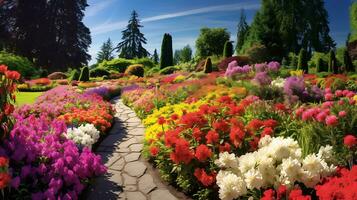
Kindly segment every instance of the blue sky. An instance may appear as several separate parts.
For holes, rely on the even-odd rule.
[[[92,44],[89,51],[92,57],[91,63],[95,62],[96,55],[102,43],[110,37],[115,45],[121,41],[121,31],[124,30],[131,12],[135,9],[139,14],[143,26],[142,31],[149,42],[145,47],[151,54],[155,48],[160,52],[162,37],[164,33],[170,33],[173,37],[173,49],[179,49],[188,44],[193,48],[201,27],[224,27],[230,32],[232,41],[236,40],[236,27],[239,20],[240,10],[244,7],[247,17],[248,24],[252,21],[255,13],[260,7],[260,0],[88,0],[89,7],[87,7],[85,14],[84,23],[90,28],[92,37]],[[325,0],[325,6],[329,13],[330,29],[330,33],[339,46],[344,44],[349,31],[349,14],[348,10],[351,0]]]

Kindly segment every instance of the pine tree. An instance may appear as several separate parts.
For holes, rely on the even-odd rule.
[[[336,66],[336,61],[335,52],[332,50],[330,50],[329,55],[328,68],[328,72],[332,72],[337,74],[338,72],[338,70]]]
[[[108,38],[108,40],[102,44],[101,49],[98,53],[97,58],[97,63],[100,63],[105,60],[109,61],[110,60],[114,59],[114,57],[112,53],[113,52],[113,48],[112,43],[110,38]]]
[[[117,47],[121,57],[128,59],[147,57],[149,53],[142,45],[142,44],[146,44],[147,41],[143,33],[140,32],[140,28],[144,27],[140,24],[136,10],[132,11],[130,20],[128,22],[127,29],[123,31],[122,32],[122,39],[123,41],[118,44]]]
[[[170,34],[166,33],[165,33],[163,37],[163,39],[161,48],[161,52],[160,67],[162,69],[169,66],[173,66],[173,54],[172,41],[172,37]]]
[[[226,58],[232,57],[233,53],[233,46],[231,41],[226,41],[224,46],[223,57]]]
[[[152,59],[156,65],[157,64],[159,63],[159,57],[156,49],[155,48],[154,53],[152,57]]]
[[[235,50],[237,54],[240,52],[241,52],[242,48],[247,37],[248,36],[249,26],[246,21],[246,16],[243,8],[241,11],[240,19],[237,29],[238,27],[237,36],[237,42]]]

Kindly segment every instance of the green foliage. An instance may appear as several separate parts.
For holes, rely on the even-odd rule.
[[[114,59],[114,57],[112,53],[113,51],[113,46],[111,41],[109,37],[108,40],[102,44],[101,48],[97,55],[97,63],[100,63],[104,61],[105,60],[109,61],[110,60]]]
[[[355,41],[357,38],[357,2],[355,1],[351,4],[350,11],[350,20],[351,34],[349,40],[349,42]]]
[[[79,73],[78,69],[73,69],[70,74],[69,79],[70,83],[72,81],[78,81],[80,76],[80,71]]]
[[[315,52],[317,51],[313,52],[312,56],[309,62],[308,61],[308,66],[311,68],[315,67],[316,68],[316,72],[321,72],[328,71],[328,54],[320,53],[322,52]],[[320,58],[320,62],[319,60]],[[321,63],[318,63],[319,62]]]
[[[144,27],[140,24],[137,13],[134,9],[131,14],[131,17],[128,22],[127,28],[123,31],[122,32],[122,42],[120,42],[117,46],[120,53],[120,57],[123,58],[130,59],[146,57],[150,54],[149,53],[143,46],[143,44],[146,44],[146,39],[142,33],[140,32],[140,28]]]
[[[109,71],[112,70],[116,71],[120,73],[124,73],[126,69],[129,65],[133,64],[131,60],[121,58],[115,59],[108,61],[105,60],[97,66],[100,68],[101,68],[105,69]]]
[[[165,75],[174,73],[174,72],[179,70],[180,69],[176,66],[167,66],[169,67],[165,67],[165,68],[160,70],[159,72],[161,75]]]
[[[125,72],[125,74],[138,76],[139,77],[143,77],[144,75],[144,66],[141,64],[133,64],[135,65],[130,65]]]
[[[324,67],[323,66],[323,61],[321,57],[320,56],[317,60],[316,65],[316,71],[318,72],[322,72]]]
[[[336,60],[335,53],[333,50],[330,50],[329,54],[328,67],[328,72],[332,72],[336,74],[338,73],[338,68],[336,64]]]
[[[89,68],[87,67],[83,67],[81,70],[81,75],[80,73],[79,81],[83,81],[84,82],[89,81],[90,75]]]
[[[183,48],[180,53],[180,63],[188,62],[192,60],[192,50],[190,46],[188,45],[187,45],[184,47]]]
[[[344,67],[347,72],[354,72],[355,70],[355,69],[352,62],[351,58],[347,50],[344,51],[343,59]]]
[[[160,68],[163,69],[166,67],[174,65],[173,64],[173,54],[172,41],[172,37],[170,34],[166,33],[165,33],[163,37],[163,39],[161,49],[161,55],[160,64]]]
[[[211,58],[208,57],[205,62],[204,67],[204,72],[207,73],[211,73],[213,71],[212,66]]]
[[[91,70],[90,71],[90,76],[92,77],[96,77],[109,76],[110,74],[110,72],[105,69],[101,68],[95,68]]]
[[[290,52],[288,55],[288,59],[289,65],[290,66],[294,68],[297,68],[298,64],[298,57],[294,52]]]
[[[246,50],[246,54],[250,57],[252,62],[255,63],[259,63],[267,61],[269,57],[268,55],[269,53],[268,49],[263,44],[257,43],[250,47],[250,48]]]
[[[224,47],[225,42],[230,40],[230,35],[228,31],[226,29],[222,28],[203,28],[200,30],[200,34],[198,37],[196,41],[196,52],[197,56],[202,58],[214,55],[222,55]]]
[[[155,74],[160,72],[160,67],[156,66],[158,67],[154,67],[150,69],[145,72],[145,76],[149,76],[147,77],[152,76]]]
[[[224,45],[223,57],[225,58],[232,57],[233,53],[233,45],[231,41],[226,41]]]
[[[156,49],[155,48],[154,53],[152,57],[152,61],[153,59],[154,64],[158,64],[159,62],[159,57]]]
[[[155,66],[155,65],[154,61],[149,58],[145,57],[146,58],[141,58],[132,60],[131,62],[134,64],[140,64],[144,66],[144,67],[151,68]]]
[[[10,70],[15,70],[19,72],[23,77],[29,78],[39,75],[39,70],[34,67],[33,63],[28,60],[27,58],[19,56],[9,53],[3,51],[1,52],[0,53],[0,65],[3,64],[8,66]]]
[[[259,87],[252,87],[250,91],[249,92],[253,95],[257,96],[261,99],[266,100],[273,100],[279,102],[283,101],[283,90],[280,88],[269,86],[263,86]]]
[[[298,65],[297,69],[301,69],[302,70],[306,73],[308,73],[308,57],[307,53],[305,49],[301,49],[299,54],[298,61]]]
[[[235,50],[237,54],[242,53],[242,49],[246,39],[247,39],[249,32],[249,26],[246,21],[246,16],[244,11],[242,8],[241,12],[240,19],[238,26],[237,38],[237,42]]]

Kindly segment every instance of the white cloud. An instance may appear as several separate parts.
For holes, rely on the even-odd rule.
[[[87,10],[85,12],[85,16],[87,17],[91,17],[96,15],[101,11],[110,6],[115,0],[107,0],[103,1],[100,1],[100,3],[97,3],[89,6]]]
[[[157,21],[174,18],[187,16],[200,14],[214,12],[232,11],[244,9],[247,10],[255,10],[260,8],[260,4],[255,1],[254,2],[244,3],[229,4],[216,6],[212,6],[195,9],[179,12],[168,14],[159,15],[151,17],[144,18],[140,21],[145,22],[152,22]],[[115,22],[106,22],[95,27],[91,28],[92,35],[97,35],[117,30],[121,30],[122,29],[126,26],[127,22],[128,21],[119,21]]]

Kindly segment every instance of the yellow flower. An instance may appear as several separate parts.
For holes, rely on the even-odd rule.
[[[174,82],[178,83],[182,82],[187,78],[183,75],[178,75],[174,80]]]
[[[357,106],[357,96],[356,94],[353,98],[353,99],[356,103]]]
[[[293,76],[302,76],[304,72],[302,71],[304,70],[292,70],[291,72],[290,70],[290,75]]]

